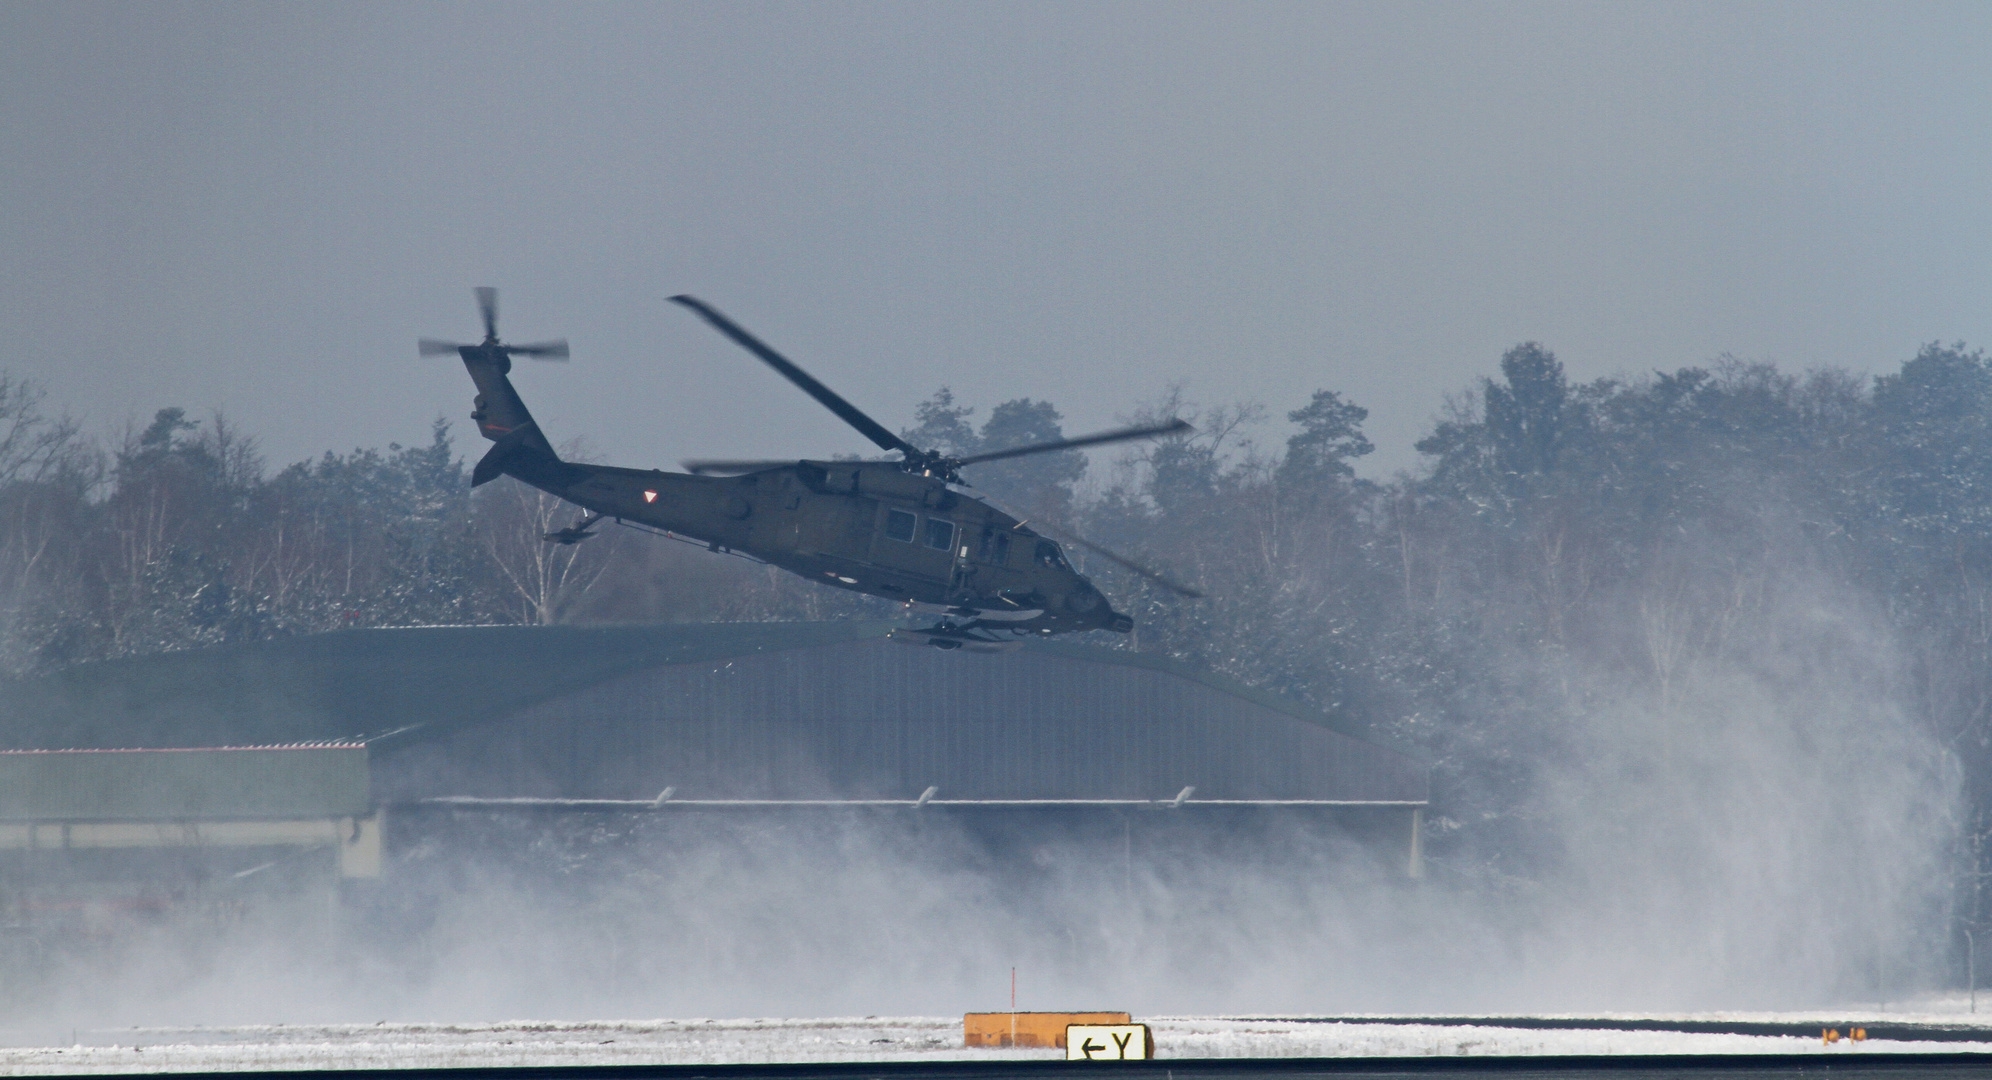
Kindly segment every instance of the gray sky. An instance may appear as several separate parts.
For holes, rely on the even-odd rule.
[[[421,439],[438,413],[467,429],[468,381],[454,360],[416,358],[417,335],[475,339],[471,285],[500,286],[506,338],[570,337],[574,364],[522,366],[519,388],[555,441],[585,434],[610,461],[647,467],[689,456],[822,455],[868,449],[864,441],[664,297],[689,290],[740,319],[892,428],[941,383],[975,405],[1023,395],[1054,400],[1075,432],[1106,426],[1179,381],[1201,403],[1254,399],[1282,414],[1325,386],[1369,407],[1381,468],[1407,466],[1443,395],[1490,371],[1509,344],[1541,339],[1581,378],[1701,362],[1717,355],[1883,370],[1932,339],[1992,342],[1990,5],[1812,3],[1796,4],[750,4],[9,4],[0,11],[0,320],[13,347],[0,367],[47,381],[54,398],[105,429],[169,403],[232,413],[279,463],[325,450]]]

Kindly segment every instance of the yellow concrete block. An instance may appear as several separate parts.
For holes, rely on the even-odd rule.
[[[1017,1012],[1013,1013],[969,1013],[964,1016],[964,1045],[970,1047],[1029,1047],[1066,1048],[1066,1028],[1072,1025],[1128,1025],[1131,1015],[1124,1012]]]

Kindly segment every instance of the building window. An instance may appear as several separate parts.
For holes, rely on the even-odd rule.
[[[888,538],[904,542],[910,542],[914,539],[916,524],[915,514],[902,510],[894,509],[889,511],[885,530]]]
[[[949,520],[937,518],[929,518],[926,524],[925,543],[930,547],[942,550],[950,550],[954,532],[954,524]]]

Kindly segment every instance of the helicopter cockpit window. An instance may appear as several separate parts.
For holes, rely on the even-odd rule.
[[[1037,560],[1043,565],[1056,569],[1065,570],[1070,569],[1057,544],[1051,541],[1039,541],[1036,553]]]
[[[910,542],[915,538],[916,518],[914,514],[906,511],[894,509],[888,512],[885,533],[888,538],[904,542]]]
[[[955,524],[949,520],[937,518],[929,518],[926,523],[925,542],[927,546],[942,550],[948,550],[952,545]]]

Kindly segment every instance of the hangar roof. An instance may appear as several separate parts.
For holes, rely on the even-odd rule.
[[[418,742],[466,723],[499,717],[641,670],[883,638],[892,624],[846,621],[809,623],[653,624],[605,626],[461,626],[354,630],[81,665],[37,679],[0,684],[0,749],[139,748],[264,745],[331,740],[368,741],[383,749]],[[1027,642],[1024,649],[1076,660],[1162,671],[1358,738],[1361,733],[1294,703],[1162,657],[1071,643]]]
[[[1215,687],[1140,665],[1095,662],[1092,656],[1028,648],[998,653],[947,653],[872,638],[707,662],[650,667],[479,723],[430,729],[376,761],[375,796],[390,803],[472,799],[577,801],[683,799],[711,801],[912,800],[930,791],[980,804],[1172,800],[1188,788],[1192,801],[1410,806],[1428,798],[1428,769],[1415,760]]]

